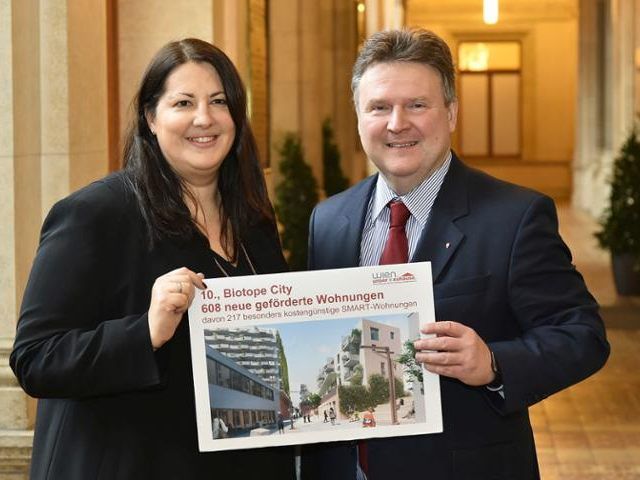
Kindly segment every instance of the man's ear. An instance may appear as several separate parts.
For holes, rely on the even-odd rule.
[[[457,99],[454,99],[447,108],[447,113],[449,128],[450,132],[452,132],[456,129],[458,110],[458,104]]]

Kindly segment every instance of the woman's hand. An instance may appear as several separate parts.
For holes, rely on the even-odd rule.
[[[148,316],[149,327],[152,345],[154,350],[159,348],[172,338],[184,312],[188,309],[195,295],[195,288],[203,289],[207,288],[203,281],[204,275],[200,273],[196,274],[185,267],[181,267],[157,278],[152,288],[152,293]]]

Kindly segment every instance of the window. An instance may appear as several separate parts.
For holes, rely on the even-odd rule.
[[[378,341],[379,339],[379,330],[378,328],[370,327],[370,339],[373,341]]]
[[[214,385],[217,383],[217,371],[216,367],[217,363],[216,361],[210,358],[207,358],[207,365],[208,383]]]
[[[250,387],[251,380],[247,377],[243,375],[242,378],[242,390],[243,392],[251,394],[251,385]]]
[[[231,388],[231,372],[229,368],[222,364],[218,364],[217,373],[217,384],[223,387],[227,388]]]
[[[459,144],[462,155],[470,157],[519,157],[521,153],[521,43],[514,41],[492,41],[490,42],[460,42],[458,50],[460,110]]]
[[[237,391],[243,391],[242,382],[243,376],[239,373],[235,371],[231,371],[231,381],[232,385],[231,388]]]
[[[251,387],[252,393],[254,396],[261,397],[263,396],[262,393],[261,385],[258,383],[252,380],[251,381]]]
[[[390,339],[393,340],[394,340],[395,334],[395,332],[391,331],[390,334]]]

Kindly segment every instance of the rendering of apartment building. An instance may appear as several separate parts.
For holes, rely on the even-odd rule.
[[[332,407],[338,412],[339,418],[344,418],[337,407],[339,403],[338,386],[356,384],[368,385],[368,380],[371,375],[378,374],[385,378],[389,378],[390,363],[395,377],[402,378],[402,371],[395,361],[402,352],[402,341],[400,337],[400,328],[363,318],[351,332],[343,337],[335,355],[327,358],[326,362],[321,368],[317,377],[317,385],[322,395],[322,402],[319,408],[320,414]]]
[[[317,380],[318,389],[328,390],[329,384],[351,385],[354,375],[362,374],[362,384],[367,385],[369,375],[379,374],[388,379],[388,363],[386,354],[381,351],[388,347],[392,361],[396,359],[402,352],[402,342],[400,338],[400,328],[362,318],[358,325],[350,334],[343,337],[339,348],[334,356],[329,357],[318,373]],[[398,376],[397,365],[393,362],[395,375]]]
[[[280,408],[280,392],[261,378],[219,352],[210,345],[206,345],[206,350],[211,418],[221,418],[225,424],[233,429],[249,429],[275,422],[277,413]]]
[[[255,327],[250,328],[205,330],[205,344],[210,345],[222,354],[231,359],[237,364],[245,368],[252,373],[260,377],[275,389],[280,389],[280,375],[276,337],[276,330],[262,329]]]
[[[399,357],[402,352],[402,342],[400,336],[400,328],[365,319],[362,319],[360,325],[361,333],[361,342],[359,354],[359,364],[362,365],[363,385],[367,385],[369,377],[374,374],[380,374],[385,378],[389,378],[389,363],[386,355],[383,351],[386,347],[390,353],[394,377],[402,377],[402,372],[395,361]],[[354,367],[349,366],[353,363],[351,353],[342,351],[341,358],[340,372],[346,379],[348,374],[352,375]]]
[[[275,330],[253,327],[241,329],[227,329],[205,330],[207,365],[211,403],[212,418],[219,417],[235,428],[252,428],[262,424],[274,423],[280,407],[280,394],[281,384],[276,335]]]

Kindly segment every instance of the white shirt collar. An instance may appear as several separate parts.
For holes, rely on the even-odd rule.
[[[450,166],[452,155],[450,150],[445,160],[432,174],[417,186],[405,195],[397,195],[387,184],[383,176],[379,174],[376,185],[371,213],[371,221],[375,221],[386,206],[393,199],[398,198],[402,200],[409,210],[412,216],[423,226],[425,225],[431,209]]]

